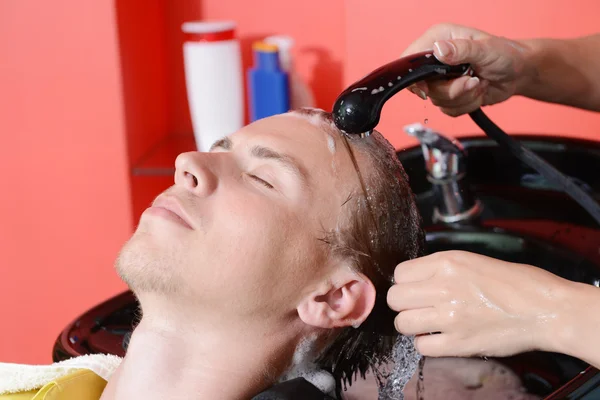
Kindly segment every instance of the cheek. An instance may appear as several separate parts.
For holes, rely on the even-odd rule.
[[[230,289],[246,293],[248,298],[258,301],[264,299],[281,301],[284,305],[290,297],[296,297],[297,289],[303,287],[307,281],[314,278],[314,273],[319,264],[320,255],[317,237],[317,232],[313,232],[308,217],[307,210],[298,210],[284,203],[253,196],[232,199],[223,210],[228,210],[226,215],[219,216],[223,223],[214,222],[218,224],[215,228],[215,238],[218,242],[211,248],[218,250],[217,258],[221,264],[222,278],[227,281],[233,282]]]
[[[258,194],[238,191],[214,199],[205,229],[196,242],[194,252],[205,260],[219,265],[218,269],[222,271],[234,271],[238,274],[253,274],[247,269],[254,269],[255,274],[261,272],[256,270],[255,266],[264,266],[265,269],[278,260],[285,251],[295,231],[292,227],[296,225],[293,211],[284,205]]]

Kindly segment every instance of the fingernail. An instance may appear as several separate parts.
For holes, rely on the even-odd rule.
[[[453,48],[452,44],[446,41],[442,41],[438,42],[435,42],[434,45],[435,50],[437,50],[438,55],[443,57],[447,57],[453,53]]]
[[[418,88],[413,88],[412,92],[421,98],[421,99],[426,100],[427,100],[427,96],[425,92],[422,89]]]
[[[480,81],[478,77],[472,77],[468,79],[465,85],[465,90],[468,91],[472,90],[473,89],[480,83]]]
[[[427,83],[426,83],[423,81],[419,81],[414,84],[415,87],[419,89],[425,93],[425,95],[428,95],[428,88]]]

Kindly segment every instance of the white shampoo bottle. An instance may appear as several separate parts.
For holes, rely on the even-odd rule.
[[[235,35],[236,22],[224,21],[220,22],[187,22],[182,25],[182,30],[187,35],[183,46],[186,86],[195,140],[198,151],[208,151],[215,141],[233,133],[240,129],[244,124],[244,105],[243,76],[240,45]]]

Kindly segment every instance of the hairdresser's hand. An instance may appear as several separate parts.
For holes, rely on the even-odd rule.
[[[423,335],[416,338],[417,349],[424,355],[437,357],[442,356],[506,356],[533,350],[554,351],[566,353],[571,351],[561,344],[571,342],[573,330],[580,336],[583,317],[581,310],[588,308],[589,297],[581,299],[579,293],[587,291],[583,284],[568,281],[539,268],[527,265],[509,263],[470,253],[450,250],[402,263],[395,269],[395,285],[388,291],[388,305],[399,313],[395,321],[396,329],[406,335]]]
[[[442,62],[452,65],[470,63],[475,72],[476,77],[465,76],[450,81],[434,82],[420,82],[408,89],[423,98],[430,97],[433,104],[440,107],[443,112],[451,116],[457,116],[474,111],[481,106],[502,102],[517,93],[518,88],[524,80],[525,56],[526,47],[519,42],[497,37],[475,29],[451,24],[443,24],[433,26],[405,50],[402,56],[433,49],[435,57]]]

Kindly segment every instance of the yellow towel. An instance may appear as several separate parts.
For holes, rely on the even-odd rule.
[[[6,363],[0,363],[0,395],[14,393],[30,392],[41,388],[64,377],[73,376],[81,377],[86,375],[84,372],[88,371],[101,378],[106,382],[122,361],[122,358],[112,355],[95,354],[93,355],[85,355],[49,365],[26,365]]]

